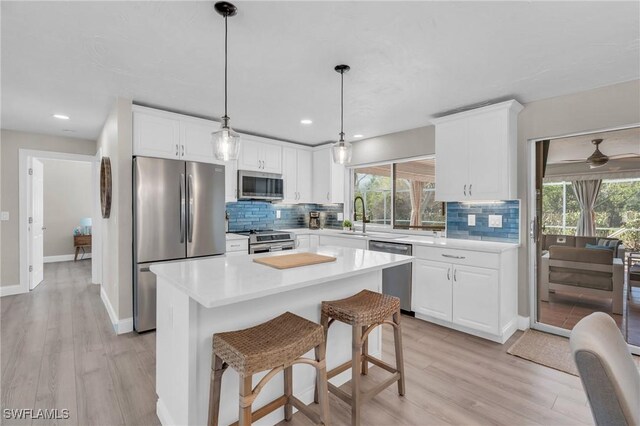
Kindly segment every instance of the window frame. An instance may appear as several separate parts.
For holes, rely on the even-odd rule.
[[[437,226],[432,226],[410,227],[396,226],[395,222],[396,169],[396,165],[409,162],[424,160],[436,160],[435,154],[421,156],[370,163],[366,163],[347,166],[348,176],[348,198],[349,202],[345,208],[345,219],[351,220],[354,225],[358,224],[362,225],[362,220],[357,221],[353,220],[353,201],[355,194],[355,173],[356,169],[376,166],[389,166],[391,169],[391,200],[390,225],[370,224],[370,226],[392,230],[415,231],[446,231],[446,213],[445,202],[441,202],[443,207],[444,224],[443,227]]]

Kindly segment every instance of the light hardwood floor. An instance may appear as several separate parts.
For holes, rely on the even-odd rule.
[[[115,336],[99,294],[99,286],[90,284],[90,262],[45,264],[45,281],[32,293],[0,298],[1,386],[2,408],[66,408],[70,410],[70,419],[56,423],[80,425],[159,425],[155,412],[155,341],[153,333]],[[517,333],[506,345],[500,345],[403,316],[403,338],[407,378],[406,397],[397,397],[396,388],[391,386],[363,407],[363,425],[474,425],[478,424],[507,425],[564,425],[593,424],[579,378],[505,354],[508,348],[521,333]],[[331,396],[331,414],[334,425],[350,425],[348,406]],[[391,331],[384,331],[384,359],[393,360]],[[385,374],[373,367],[364,381],[365,387]],[[54,422],[1,420],[2,424],[37,424]],[[307,418],[296,414],[290,425],[309,425]]]

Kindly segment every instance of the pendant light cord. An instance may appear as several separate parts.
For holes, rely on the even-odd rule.
[[[344,71],[341,71],[341,123],[340,142],[344,141],[343,120],[344,122],[344,104],[343,100],[344,96]]]
[[[225,14],[224,18],[225,20],[225,44],[224,48],[225,60],[224,83],[225,89],[225,95],[224,93],[225,101],[225,107],[224,116],[228,121],[227,110],[227,69],[228,65],[227,64],[228,60],[227,58],[227,54],[228,46],[227,48],[228,40],[228,31],[227,20],[228,16]],[[226,126],[226,121],[225,124]]]

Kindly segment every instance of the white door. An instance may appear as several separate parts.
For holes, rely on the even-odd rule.
[[[499,317],[500,313],[499,294],[499,275],[497,270],[467,266],[461,266],[455,265],[453,275],[453,323],[493,334],[499,334]]]
[[[508,138],[508,125],[507,121],[508,111],[496,111],[476,116],[470,117],[468,123],[468,155],[470,160],[468,164],[468,199],[485,200],[496,200],[505,199],[508,195],[506,189],[509,176],[505,169],[508,165],[508,151],[506,142]]]
[[[275,173],[279,174],[283,172],[282,167],[282,147],[277,145],[272,145],[267,143],[263,143],[261,149],[262,171],[270,173]]]
[[[262,163],[260,150],[261,146],[260,142],[252,140],[248,137],[242,136],[241,139],[240,153],[239,157],[238,166],[239,170],[263,171],[262,168]]]
[[[294,203],[298,201],[297,180],[297,149],[287,147],[283,148],[282,155],[283,159],[282,166],[282,176],[284,184],[284,202]]]
[[[297,150],[297,181],[298,203],[312,203],[312,152],[305,150]]]
[[[437,125],[435,130],[437,158],[436,167],[436,192],[435,197],[436,201],[461,201],[467,198],[468,194],[467,190],[469,185],[468,174],[469,154],[467,148],[467,140],[468,134],[467,127],[468,119],[462,119],[451,122],[447,122]]]
[[[218,130],[219,126],[215,123],[208,124],[204,123],[181,122],[181,158],[188,161],[194,161],[210,163],[221,163],[215,157],[211,134]]]
[[[452,317],[452,296],[451,279],[453,271],[452,265],[448,263],[430,261],[418,259],[414,261],[413,268],[412,309],[414,312],[446,321],[451,321]]]
[[[43,163],[39,160],[33,158],[31,167],[32,173],[31,179],[32,191],[32,198],[31,203],[32,209],[31,214],[32,222],[30,226],[31,246],[31,264],[30,289],[33,289],[43,281],[43,249],[44,231],[43,204],[43,176],[44,172]]]
[[[137,111],[133,112],[133,154],[137,155],[162,158],[179,158],[181,154],[180,133],[180,122],[176,119],[157,116]]]

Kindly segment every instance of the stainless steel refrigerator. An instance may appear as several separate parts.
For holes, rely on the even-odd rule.
[[[156,329],[156,277],[148,268],[154,263],[225,254],[225,168],[220,165],[142,157],[135,157],[134,162],[134,263],[135,267],[133,293],[134,329],[139,332]]]

